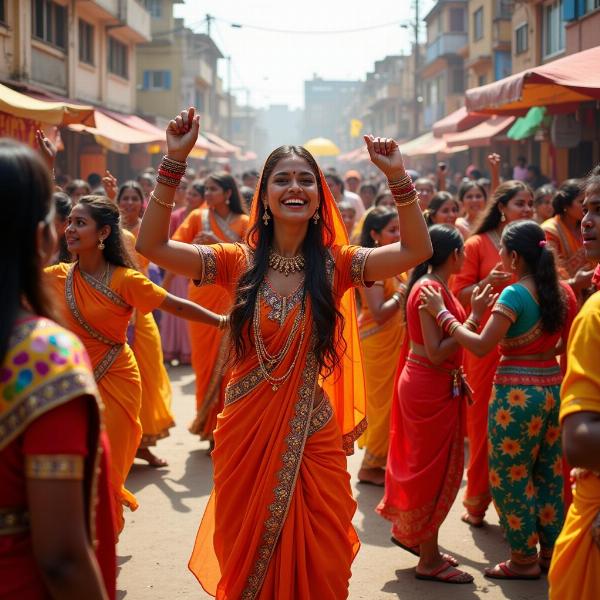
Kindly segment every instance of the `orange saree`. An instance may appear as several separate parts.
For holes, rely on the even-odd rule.
[[[217,599],[272,600],[338,600],[347,597],[351,563],[360,545],[351,523],[356,506],[351,494],[345,455],[353,451],[353,443],[366,426],[364,390],[353,295],[344,293],[349,287],[363,284],[362,273],[370,249],[334,245],[332,240],[347,239],[332,196],[327,190],[323,218],[336,235],[325,241],[329,251],[326,265],[336,300],[347,317],[344,335],[348,348],[340,376],[322,381],[312,348],[312,306],[302,287],[284,298],[275,293],[266,278],[259,291],[258,320],[264,343],[271,353],[279,350],[294,328],[297,332],[276,374],[290,373],[276,385],[265,377],[254,348],[233,368],[222,413],[218,416],[213,457],[215,487],[201,523],[189,566],[205,590]],[[220,284],[234,283],[253,258],[248,245],[198,246],[203,266],[204,282]]]
[[[212,440],[212,433],[216,425],[217,416],[223,406],[225,388],[228,377],[225,372],[225,364],[227,356],[227,349],[223,332],[213,327],[198,322],[188,322],[192,350],[191,361],[196,377],[196,399],[197,415],[190,427],[190,432],[198,435],[205,440]],[[245,236],[249,220],[247,215],[234,215],[235,219],[228,223],[209,208],[200,208],[192,211],[175,232],[172,239],[190,243],[202,232],[209,232],[224,242],[239,242]],[[220,314],[228,313],[231,308],[233,300],[229,290],[219,285],[208,285],[200,288],[190,283],[188,299]]]
[[[468,351],[464,353],[464,366],[467,378],[473,391],[473,404],[467,407],[466,413],[467,435],[469,443],[469,457],[467,471],[467,484],[463,504],[469,513],[478,517],[483,517],[491,501],[491,497],[488,478],[488,406],[492,391],[493,379],[501,356],[496,348],[486,356],[478,357]],[[455,276],[451,284],[452,291],[456,294],[461,290],[479,282],[486,277],[500,260],[499,250],[489,233],[472,235],[465,243],[465,258],[461,272]],[[480,332],[492,313],[488,310],[479,329]],[[505,285],[514,283],[510,278]]]
[[[139,417],[141,401],[141,385],[139,372],[133,353],[126,342],[126,330],[134,308],[145,313],[157,308],[162,302],[166,292],[137,271],[120,267],[115,267],[108,286],[79,270],[77,263],[69,264],[62,263],[46,269],[48,281],[54,290],[63,310],[63,319],[68,328],[81,338],[90,357],[99,391],[105,406],[104,420],[111,447],[111,468],[110,477],[115,503],[116,534],[120,533],[124,525],[123,505],[135,510],[138,506],[135,496],[125,488],[125,482],[140,442],[142,433]]]

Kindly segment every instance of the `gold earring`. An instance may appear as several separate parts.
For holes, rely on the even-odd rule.
[[[105,247],[104,240],[101,238],[100,238],[97,246],[99,250],[103,250]]]
[[[265,226],[268,226],[271,218],[268,212],[268,208],[266,205],[265,207],[262,219]]]
[[[320,218],[320,216],[318,212],[318,206],[317,209],[314,214],[313,217],[313,222],[316,226],[317,225]]]
[[[501,219],[500,217],[501,222],[505,222],[506,221],[506,217],[503,211],[499,211],[501,212]]]

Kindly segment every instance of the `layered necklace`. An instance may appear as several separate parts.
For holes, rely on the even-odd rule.
[[[293,257],[284,257],[271,248],[269,251],[269,256],[268,261],[269,267],[276,271],[281,273],[286,277],[294,273],[303,271],[305,266],[305,258],[301,255],[297,255]]]
[[[298,344],[298,351],[302,346],[305,334],[306,317],[305,302],[303,297],[299,310],[295,316],[291,331],[281,349],[276,354],[271,354],[267,349],[262,334],[260,324],[261,317],[260,302],[260,295],[256,299],[253,318],[253,330],[258,360],[260,369],[264,377],[272,386],[272,391],[277,391],[281,383],[287,379],[294,369],[300,353],[297,351],[290,365],[283,375],[274,377],[273,372],[278,369],[289,352],[298,331],[300,328],[300,336]]]

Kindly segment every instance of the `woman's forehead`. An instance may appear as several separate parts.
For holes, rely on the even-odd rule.
[[[315,173],[306,159],[295,154],[281,159],[274,165],[273,174],[294,172],[297,173],[309,173],[314,175]]]

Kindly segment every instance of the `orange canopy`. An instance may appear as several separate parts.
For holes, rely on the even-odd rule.
[[[516,117],[510,116],[495,116],[465,131],[457,133],[446,134],[444,137],[445,141],[449,147],[462,147],[466,146],[475,147],[482,147],[489,146],[493,138],[505,131],[514,121]]]
[[[558,105],[600,99],[600,46],[598,46],[516,74],[492,83],[466,91],[466,109],[471,112],[485,112],[489,114],[506,114],[521,115],[526,113],[529,108],[536,106],[545,106],[550,107]]]
[[[451,147],[447,145],[445,138],[435,138],[432,132],[428,132],[416,138],[400,145],[400,150],[403,155],[409,157],[423,156],[441,154],[451,154],[467,150],[467,146],[461,146],[459,145]]]
[[[474,126],[486,119],[486,115],[478,113],[469,113],[465,107],[461,107],[433,124],[433,133],[435,137],[441,137],[445,134],[459,132]]]

